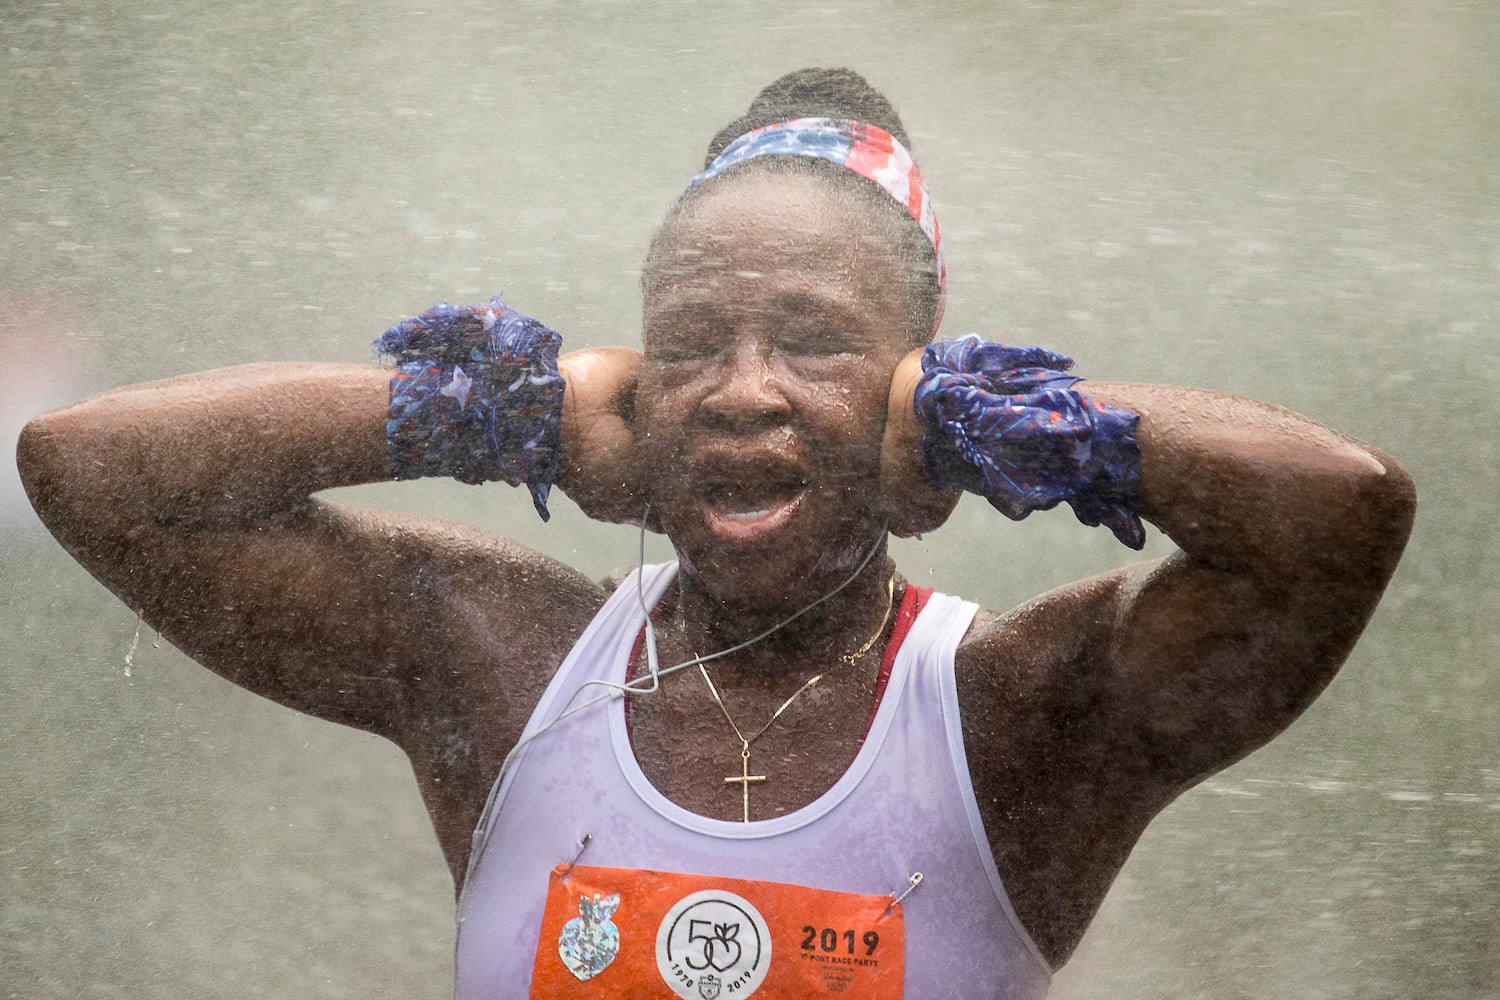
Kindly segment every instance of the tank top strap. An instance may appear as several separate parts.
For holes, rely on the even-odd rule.
[[[907,644],[914,658],[906,675],[909,683],[908,696],[901,700],[902,719],[896,724],[907,727],[904,731],[932,734],[946,746],[946,768],[957,792],[956,801],[962,803],[961,819],[982,875],[1021,949],[1044,978],[1050,978],[1054,970],[1016,914],[1000,876],[978,807],[964,743],[955,669],[956,652],[980,607],[956,596],[937,593],[912,628]]]
[[[596,655],[599,649],[613,649],[641,628],[649,612],[676,579],[677,561],[639,566],[626,577],[603,604],[556,671],[523,730],[520,740],[495,779],[472,837],[466,884],[487,842],[494,813],[504,798],[510,776],[518,770],[533,742],[568,713],[590,703],[623,696],[611,675],[610,658]]]

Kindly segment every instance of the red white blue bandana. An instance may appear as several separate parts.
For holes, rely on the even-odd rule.
[[[942,319],[946,289],[946,269],[939,228],[925,183],[908,150],[889,133],[873,125],[850,120],[814,117],[789,120],[753,130],[733,140],[704,171],[691,180],[688,190],[738,164],[759,156],[811,156],[834,163],[876,183],[907,210],[934,246],[939,290],[934,332]]]

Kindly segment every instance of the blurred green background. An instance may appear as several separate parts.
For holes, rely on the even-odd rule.
[[[0,429],[7,442],[33,413],[105,387],[259,359],[370,360],[370,338],[431,302],[477,300],[496,292],[562,330],[570,347],[639,342],[637,273],[651,229],[699,164],[706,140],[772,78],[801,65],[851,65],[886,91],[901,110],[934,194],[950,258],[951,294],[945,329],[1073,353],[1084,375],[1197,385],[1272,400],[1384,447],[1412,470],[1423,498],[1413,544],[1366,636],[1329,692],[1280,740],[1181,799],[1151,827],[1054,992],[1054,998],[1500,998],[1500,682],[1496,678],[1500,237],[1500,7],[1390,0],[895,4],[828,2],[140,2],[0,5]],[[230,687],[161,642],[51,543],[25,505],[7,452],[0,476],[0,998],[444,998],[449,987],[453,891],[403,757],[379,740],[308,719]],[[1054,512],[1017,526],[968,500],[945,529],[896,550],[911,577],[1001,607],[1130,557],[1107,537]],[[442,513],[515,535],[598,576],[634,561],[634,533],[590,524],[564,499],[543,528],[520,493],[423,482],[345,491],[346,501]]]

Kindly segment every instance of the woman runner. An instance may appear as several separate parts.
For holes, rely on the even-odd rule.
[[[771,84],[711,143],[703,170],[654,236],[643,274],[643,348],[556,354],[556,334],[504,305],[434,308],[380,338],[398,367],[258,364],[126,387],[37,418],[23,431],[18,457],[29,495],[51,531],[88,570],[172,642],[226,679],[302,711],[390,738],[408,754],[461,895],[455,988],[461,997],[560,996],[1038,996],[1074,948],[1146,823],[1181,792],[1265,743],[1305,710],[1348,655],[1395,568],[1416,506],[1411,481],[1391,457],[1278,407],[1196,389],[1076,380],[1062,356],[968,339],[935,342],[945,280],[940,236],[901,121],[881,94],[848,70],[801,70]],[[1144,517],[1177,544],[1174,554],[1068,585],[1010,611],[992,611],[908,584],[886,554],[886,536],[937,529],[965,487],[1013,518],[1061,503],[1139,548]],[[664,531],[677,558],[606,588],[512,540],[432,518],[352,509],[317,499],[324,489],[424,474],[527,484],[540,511],[553,481],[592,516]],[[1000,531],[973,542],[976,559],[1004,559]]]

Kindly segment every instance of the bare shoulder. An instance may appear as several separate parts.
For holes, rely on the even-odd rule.
[[[955,671],[966,748],[971,771],[980,800],[1007,801],[1009,817],[1023,816],[1016,804],[1027,802],[1026,816],[1051,824],[1062,819],[1053,810],[1080,795],[1096,798],[1107,791],[1093,788],[1098,781],[1113,782],[1119,759],[1114,752],[1124,719],[1119,718],[1119,683],[1110,653],[1115,626],[1139,579],[1154,564],[1141,564],[1087,579],[1053,590],[1009,611],[983,610],[979,612],[955,655]],[[1022,843],[1039,833],[1054,839],[1059,831],[1028,828],[1012,828],[1009,835],[992,826],[992,840],[1010,838]],[[1161,806],[1157,797],[1137,788],[1124,797],[1149,814]]]
[[[958,647],[955,666],[960,690],[994,703],[1037,706],[1049,698],[1066,697],[1071,700],[1088,681],[1086,660],[1105,642],[1132,577],[1140,575],[1149,564],[1141,564],[1083,580],[1055,589],[1010,610],[980,609]]]
[[[1113,626],[1137,581],[1154,564],[1141,564],[1059,588],[1008,612],[980,611],[960,647],[955,661],[964,743],[976,799],[996,864],[1018,917],[1049,960],[1060,965],[1073,950],[1119,868],[1150,819],[1168,800],[1153,780],[1134,781],[1126,758],[1115,751],[1115,687],[1107,655]]]
[[[427,517],[330,508],[326,515],[363,540],[407,592],[410,602],[398,610],[410,617],[398,626],[408,637],[408,649],[415,668],[429,678],[436,672],[458,687],[493,690],[515,711],[528,714],[534,701],[529,692],[551,675],[547,666],[559,663],[608,596],[603,588],[573,568],[516,541],[464,524]]]
[[[467,524],[430,517],[324,506],[329,514],[374,541],[391,540],[393,557],[410,562],[413,570],[444,577],[455,590],[471,598],[515,603],[548,615],[592,617],[607,595],[603,587],[572,567],[519,542]]]
[[[442,696],[429,713],[446,719],[475,714],[474,725],[487,731],[487,742],[506,749],[519,733],[554,672],[608,597],[605,589],[575,569],[515,541],[465,525],[427,521],[409,529],[402,558],[410,560],[405,575],[413,585],[412,623],[418,643],[414,651],[426,679],[442,678],[433,691]]]
[[[469,853],[469,835],[478,820],[489,787],[560,664],[606,599],[605,590],[578,571],[515,541],[464,524],[398,514],[330,509],[326,515],[355,537],[365,539],[384,577],[384,585],[403,594],[385,609],[400,618],[385,624],[389,641],[402,651],[400,663],[390,665],[390,694],[369,708],[389,714],[383,730],[406,752],[455,878],[460,879]],[[367,680],[347,678],[355,689]]]

